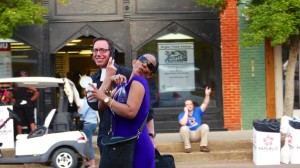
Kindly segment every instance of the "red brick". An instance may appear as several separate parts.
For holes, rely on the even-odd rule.
[[[239,47],[238,43],[239,39],[238,28],[238,11],[236,3],[236,0],[228,0],[228,5],[226,10],[220,15],[221,29],[222,66],[223,97],[224,113],[224,127],[230,130],[241,130],[241,113],[240,90],[240,80],[239,51]]]

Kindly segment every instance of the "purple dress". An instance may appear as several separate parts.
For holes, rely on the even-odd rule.
[[[145,94],[143,98],[141,106],[135,118],[133,119],[128,119],[121,117],[117,115],[113,115],[113,131],[115,136],[124,136],[124,137],[136,135],[139,128],[143,122],[145,118],[146,118],[149,111],[149,106],[150,100],[149,89],[148,84],[146,79],[140,76],[134,76],[127,84],[125,87],[126,92],[129,93],[129,90],[132,83],[132,81],[137,81],[141,83],[144,87],[145,89]],[[148,134],[148,130],[146,124],[145,125],[142,132],[136,142],[136,144],[134,154],[134,168],[155,168],[155,152],[154,147],[150,138]],[[114,99],[117,99],[117,96],[115,96]]]

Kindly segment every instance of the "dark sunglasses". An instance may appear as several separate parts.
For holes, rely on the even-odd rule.
[[[138,59],[138,60],[144,64],[145,62],[147,66],[147,67],[151,72],[151,74],[154,70],[154,66],[146,57],[142,56]]]

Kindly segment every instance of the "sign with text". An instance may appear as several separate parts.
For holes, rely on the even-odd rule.
[[[12,71],[11,58],[10,43],[0,42],[0,77],[3,78],[8,77],[12,77]]]
[[[287,135],[286,135],[288,139],[288,143],[290,151],[290,163],[293,164],[300,164],[300,156],[300,130],[298,129],[296,129],[291,126],[288,127]]]
[[[185,91],[195,91],[195,76],[194,53],[194,46],[193,42],[175,42],[173,43],[158,43],[159,70],[159,92]]]
[[[281,146],[280,133],[274,132],[265,132],[257,131],[254,127],[253,129],[253,160],[256,165],[279,165],[280,163],[280,152]]]
[[[2,147],[0,147],[1,149],[14,148],[14,134],[13,119],[10,119],[0,130],[0,143],[3,143]],[[8,107],[12,109],[14,108],[10,105],[11,106],[0,106],[0,125],[7,120],[8,117],[9,119],[9,113],[7,109],[7,107]]]

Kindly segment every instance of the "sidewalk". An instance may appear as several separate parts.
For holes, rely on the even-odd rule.
[[[293,168],[300,167],[300,165],[286,164],[276,165],[258,166],[253,163],[252,159],[242,160],[238,160],[234,161],[230,160],[216,161],[219,159],[215,158],[214,161],[196,162],[176,162],[176,168],[251,168],[255,167],[268,168]],[[232,142],[241,140],[242,141],[252,141],[252,130],[244,130],[240,131],[222,131],[210,132],[209,137],[209,142],[213,143],[214,142]],[[179,133],[158,133],[155,139],[157,145],[167,144],[169,145],[173,145],[177,143],[181,143],[182,142],[179,136]],[[31,168],[36,167],[43,168],[47,168],[51,166],[49,166],[38,164],[27,164],[23,165],[0,165],[0,168]],[[97,155],[96,159],[97,165],[99,162],[99,152],[96,144],[97,140],[97,135],[93,135],[93,139],[96,155]],[[212,155],[215,152],[211,152]],[[248,149],[251,150],[253,149]]]
[[[218,131],[210,132],[209,134],[208,141],[224,141],[243,140],[252,140],[252,130],[243,130],[241,131]],[[169,143],[178,142],[182,142],[180,137],[179,134],[180,133],[157,133],[155,140],[156,144]],[[94,135],[93,137],[93,141],[95,144],[96,146],[97,139],[97,135]]]

